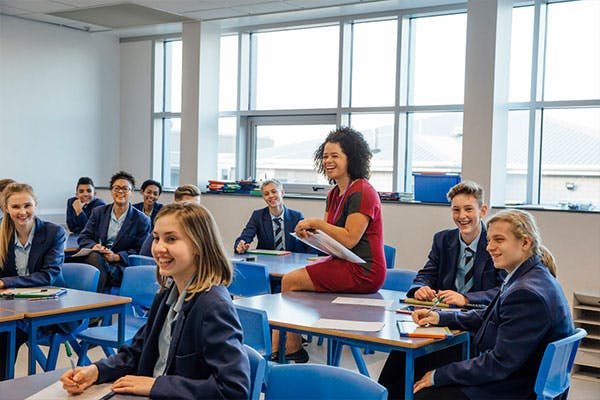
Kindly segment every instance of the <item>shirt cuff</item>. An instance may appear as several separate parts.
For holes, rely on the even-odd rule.
[[[431,386],[435,386],[435,382],[434,378],[435,374],[435,370],[432,370],[432,372],[430,378],[430,382]]]

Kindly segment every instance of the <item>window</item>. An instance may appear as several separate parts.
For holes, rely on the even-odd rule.
[[[549,3],[538,0],[534,6],[515,8],[513,12],[513,38],[521,38],[512,41],[509,126],[507,149],[506,203],[529,204],[538,204],[571,209],[600,208],[600,74],[600,24],[597,17],[600,13],[600,2],[592,0],[583,0]],[[538,31],[534,31],[535,25],[540,27]]]
[[[180,160],[181,105],[182,69],[182,45],[181,40],[156,41],[154,56],[155,63],[154,74],[154,82],[153,129],[153,147],[154,157],[153,174],[155,179],[159,179],[162,183],[164,188],[176,188],[179,184]]]

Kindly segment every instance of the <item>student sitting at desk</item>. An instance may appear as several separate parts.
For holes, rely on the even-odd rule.
[[[75,197],[69,198],[67,202],[66,217],[67,226],[70,232],[78,234],[83,230],[94,208],[106,204],[104,200],[96,197],[95,187],[91,178],[87,177],[80,177],[77,183]]]
[[[302,237],[308,237],[309,231],[318,229],[326,233],[365,261],[362,265],[331,256],[312,263],[303,268],[287,273],[282,279],[282,292],[293,291],[309,291],[351,293],[372,293],[380,290],[385,278],[386,268],[383,244],[383,225],[380,200],[378,194],[368,181],[372,154],[362,134],[350,128],[342,128],[331,132],[316,151],[314,159],[318,171],[325,174],[331,183],[335,183],[335,187],[328,193],[324,219],[310,218],[300,221],[296,227],[296,234]],[[309,356],[301,346],[300,334],[287,333],[286,357],[297,362],[306,362]],[[274,331],[273,345],[278,346],[278,331]],[[274,351],[274,360],[279,356]]]
[[[254,211],[250,219],[243,230],[240,236],[235,240],[234,247],[235,252],[241,254],[246,252],[249,248],[251,243],[256,235],[258,241],[257,248],[271,250],[287,250],[293,252],[306,252],[307,248],[302,242],[290,235],[294,230],[298,222],[304,218],[301,212],[290,209],[285,207],[283,199],[284,195],[283,185],[276,179],[265,180],[261,185],[261,189],[263,200],[267,203],[267,207]]]
[[[138,203],[133,204],[133,208],[134,207],[141,211],[150,218],[152,225],[154,224],[154,220],[157,214],[163,205],[157,202],[159,197],[162,192],[162,187],[160,183],[154,180],[149,179],[143,182],[141,188],[142,193],[143,197],[143,201]]]
[[[44,221],[36,217],[37,202],[32,188],[29,184],[11,183],[4,190],[4,210],[6,214],[0,226],[0,289],[19,287],[31,287],[52,285],[60,275],[64,257],[64,246],[66,238],[65,230],[61,227],[50,222]],[[0,380],[4,380],[6,376],[5,364],[7,344],[5,335],[0,335]],[[16,350],[27,340],[27,335],[18,328],[16,338]]]
[[[3,215],[3,190],[10,184],[15,182],[14,180],[9,178],[4,178],[6,179],[0,179],[0,222],[2,221]]]
[[[117,354],[88,366],[66,371],[61,377],[64,389],[71,394],[79,394],[95,383],[114,382],[111,389],[114,393],[147,396],[154,399],[247,399],[249,395],[250,365],[242,343],[242,329],[226,285],[232,281],[232,271],[213,217],[203,206],[189,203],[165,205],[157,216],[153,233],[152,252],[158,268],[158,280],[161,287],[152,304],[146,325],[138,331],[131,345],[123,345]]]
[[[100,271],[100,275],[98,291],[102,292],[111,286],[120,286],[122,278],[122,268],[129,266],[128,255],[139,253],[140,248],[150,229],[150,220],[143,213],[131,206],[130,201],[135,184],[135,180],[131,174],[121,171],[111,177],[110,186],[113,203],[95,208],[92,213],[84,229],[79,235],[78,242],[80,248],[88,248],[96,250],[84,258],[83,262],[93,265]]]
[[[488,223],[488,242],[487,249],[492,256],[495,267],[504,270],[508,273],[499,292],[486,310],[475,310],[467,312],[432,312],[428,314],[426,310],[415,311],[412,318],[420,325],[430,324],[448,326],[452,329],[475,331],[475,344],[481,353],[477,357],[440,366],[426,366],[426,373],[414,384],[415,399],[528,399],[535,398],[534,385],[543,354],[549,343],[567,337],[573,333],[574,327],[567,300],[556,278],[556,269],[552,255],[543,245],[534,219],[528,212],[517,210],[506,210],[494,215]],[[414,376],[421,376],[424,370],[416,371]],[[443,358],[443,352],[431,354]]]
[[[190,184],[185,184],[177,188],[174,193],[174,201],[177,203],[185,202],[189,202],[194,203],[199,205],[201,201],[201,193],[198,187],[194,185]],[[153,240],[152,233],[150,233],[147,237],[143,243],[139,254],[145,256],[152,256],[151,252],[151,248]]]

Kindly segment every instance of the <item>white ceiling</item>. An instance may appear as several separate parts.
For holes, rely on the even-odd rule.
[[[132,0],[128,1],[112,0],[0,0],[0,14],[51,23],[91,32],[112,31],[123,37],[178,32],[181,28],[181,24],[172,20],[186,20],[219,21],[223,27],[243,26],[270,23],[278,23],[306,19],[324,18],[342,15],[359,14],[411,8],[461,3],[467,0],[232,0]],[[67,13],[58,16],[52,13]],[[123,7],[124,4],[134,5]]]

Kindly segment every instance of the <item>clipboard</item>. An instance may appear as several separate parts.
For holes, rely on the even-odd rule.
[[[401,337],[427,338],[440,339],[450,338],[455,335],[450,331],[448,327],[422,327],[415,323],[411,321],[406,321],[398,320],[396,322],[399,333]]]
[[[302,238],[294,233],[291,233],[292,236],[312,247],[326,254],[330,255],[355,263],[360,263],[364,265],[365,261],[340,243],[324,232],[318,229],[313,232],[308,232],[309,236],[306,238]]]
[[[291,254],[291,251],[283,250],[278,250],[258,249],[254,249],[250,250],[247,250],[246,253],[253,254],[267,255],[278,256],[282,256]]]
[[[45,298],[56,297],[61,296],[67,293],[67,289],[63,288],[51,287],[38,287],[34,288],[12,288],[0,293],[0,296],[4,298]]]

